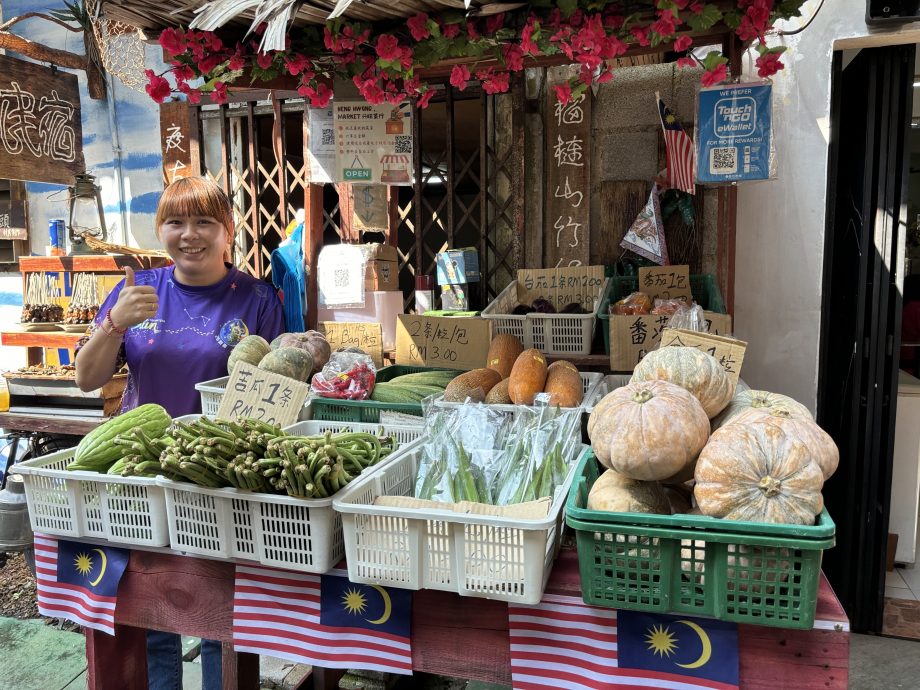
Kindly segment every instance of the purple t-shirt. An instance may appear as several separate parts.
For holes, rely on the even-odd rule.
[[[190,286],[179,283],[174,277],[174,266],[136,272],[135,284],[154,286],[159,302],[157,315],[129,329],[124,338],[124,352],[130,372],[122,403],[122,412],[146,403],[159,403],[174,417],[201,412],[200,395],[194,384],[228,375],[226,365],[231,350],[244,336],[256,334],[270,341],[283,332],[283,316],[280,301],[270,285],[232,267],[222,280],[211,286]],[[99,310],[96,327],[104,320],[106,314],[115,304],[124,284],[123,280],[110,293]]]

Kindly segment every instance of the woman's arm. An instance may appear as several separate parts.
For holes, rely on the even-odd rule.
[[[82,347],[77,354],[75,361],[75,372],[77,386],[83,391],[90,391],[101,387],[109,381],[117,368],[117,359],[123,340],[123,335],[115,332],[109,334],[103,331],[103,327],[97,327],[88,341]]]

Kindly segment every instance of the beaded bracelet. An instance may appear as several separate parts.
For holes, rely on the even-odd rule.
[[[128,329],[121,329],[116,326],[113,321],[111,317],[111,309],[109,309],[106,314],[105,321],[109,325],[111,330],[106,332],[107,335],[109,335],[113,332],[119,335],[124,335]]]

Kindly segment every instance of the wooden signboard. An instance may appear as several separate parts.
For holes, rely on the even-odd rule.
[[[653,299],[672,299],[685,298],[688,304],[693,302],[689,274],[689,267],[685,265],[664,266],[640,267],[639,273],[638,289]]]
[[[292,424],[297,421],[309,392],[308,385],[285,376],[261,370],[247,362],[239,361],[235,365],[219,407],[217,417],[223,419],[252,418],[274,425],[284,426]]]
[[[491,322],[483,318],[438,317],[399,314],[397,318],[396,351],[396,363],[401,364],[469,370],[485,367],[491,336]]]
[[[321,322],[320,327],[333,351],[339,348],[354,347],[360,348],[370,355],[376,367],[381,367],[383,363],[383,345],[381,324],[368,322]]]
[[[708,353],[718,360],[735,384],[737,384],[744,358],[747,342],[714,334],[680,329],[667,328],[663,331],[660,347],[675,346],[695,347]]]
[[[353,229],[359,233],[370,232],[389,233],[389,213],[388,190],[387,185],[369,185],[355,184],[350,186],[350,194],[353,202],[352,211]]]
[[[160,131],[164,181],[167,185],[177,179],[200,174],[200,169],[197,136],[197,125],[194,121],[194,109],[184,102],[167,102],[160,105]]]
[[[26,219],[26,202],[23,200],[0,200],[0,239],[9,240],[28,240],[28,229]]]
[[[0,170],[3,178],[73,185],[75,174],[85,172],[83,152],[79,89],[76,75],[6,56],[0,56]]]
[[[548,267],[579,266],[589,264],[590,236],[590,166],[592,145],[591,140],[591,89],[564,104],[559,101],[553,86],[566,83],[572,75],[571,67],[552,68],[547,71],[545,122],[545,196],[543,265]]]
[[[536,298],[548,299],[558,311],[571,303],[579,303],[590,312],[594,310],[605,280],[603,265],[552,269],[522,269],[518,271],[517,286],[518,304],[532,304]]]
[[[611,371],[632,371],[637,363],[649,352],[657,348],[661,340],[662,334],[672,316],[662,315],[610,315],[609,320],[610,360]],[[704,312],[710,333],[725,335],[732,333],[732,320],[730,315]]]

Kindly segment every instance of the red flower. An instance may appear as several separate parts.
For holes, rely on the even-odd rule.
[[[577,57],[577,62],[581,64],[586,74],[591,75],[603,64],[603,60],[596,55],[590,54],[582,54]],[[590,82],[594,77],[591,76],[586,81]]]
[[[427,14],[423,12],[418,14],[417,14],[407,20],[407,25],[414,40],[420,41],[427,38],[431,35],[428,25],[429,18]]]
[[[149,83],[144,87],[151,99],[158,103],[162,103],[167,98],[171,95],[172,90],[168,81],[164,78],[156,74],[153,70],[148,69],[144,71]]]
[[[385,91],[380,87],[375,78],[370,78],[363,80],[356,77],[356,82],[358,85],[359,92],[369,104],[382,104],[385,100]]]
[[[296,76],[303,72],[309,65],[309,61],[306,56],[300,54],[296,54],[287,58],[285,62],[286,67],[291,76]]]
[[[609,69],[606,69],[599,75],[596,81],[600,84],[606,83],[612,80],[614,77],[613,71]]]
[[[567,83],[553,86],[557,99],[561,104],[565,105],[571,100],[572,92],[570,85]]]
[[[467,83],[470,79],[470,69],[465,65],[455,65],[452,69],[450,79],[450,84],[454,87],[462,91],[467,87]]]
[[[524,69],[523,52],[519,46],[512,44],[506,44],[503,49],[503,54],[505,66],[512,71],[520,71]]]
[[[327,25],[324,28],[324,45],[326,49],[335,52],[336,39]]]
[[[671,36],[676,32],[677,20],[671,10],[665,10],[659,13],[659,19],[651,25],[651,30],[661,36]]]
[[[192,104],[196,104],[200,103],[201,93],[198,89],[191,88],[186,82],[179,82],[177,85],[178,90],[187,96],[188,103]]]
[[[376,48],[376,52],[379,58],[385,61],[396,62],[402,58],[402,50],[396,37],[389,34],[383,34],[377,38]]]
[[[748,8],[746,15],[750,20],[753,25],[758,31],[763,32],[768,28],[770,9],[766,2],[758,2]]]
[[[228,98],[227,87],[222,81],[215,82],[211,96],[212,103],[219,104],[223,104],[227,102]]]
[[[258,65],[261,69],[265,70],[269,69],[272,65],[273,59],[273,55],[266,53],[260,51],[256,57],[256,61]]]
[[[311,107],[319,108],[326,108],[333,95],[333,90],[324,83],[319,83],[314,94],[310,96]]]
[[[482,86],[484,91],[488,94],[492,95],[500,93],[504,93],[508,91],[510,87],[510,73],[505,71],[496,73],[482,82]]]
[[[691,57],[682,57],[677,60],[677,66],[681,68],[694,67],[696,66],[696,61]]]
[[[221,56],[216,54],[210,54],[203,57],[197,64],[198,70],[202,75],[206,75],[209,73],[221,63]]]
[[[409,47],[403,47],[399,61],[401,66],[403,70],[407,71],[412,68],[413,62],[413,50]]]
[[[784,69],[784,65],[780,58],[780,53],[767,52],[756,59],[755,63],[758,69],[758,75],[764,78],[769,77]]]
[[[223,50],[224,46],[221,39],[213,32],[205,32],[202,38],[204,43],[205,43],[210,51],[217,52]]]
[[[467,30],[468,38],[471,40],[477,40],[480,36],[479,31],[478,31],[474,21],[468,21],[466,26]]]
[[[170,55],[179,55],[185,52],[187,48],[187,42],[184,34],[181,29],[167,28],[161,32],[159,39],[159,43],[166,53]]]
[[[419,109],[425,109],[428,105],[435,93],[434,89],[428,88],[425,92],[418,97],[416,104]]]
[[[625,22],[625,18],[622,14],[610,13],[605,13],[603,22],[606,28],[607,27],[614,30],[619,30]]]
[[[178,83],[193,80],[195,77],[195,72],[190,66],[179,63],[174,63],[173,72]]]
[[[698,1],[693,1],[689,7],[690,11],[699,16],[703,13],[704,7],[703,3]]]
[[[393,91],[388,91],[386,95],[386,101],[392,105],[398,105],[405,100],[406,94],[401,91],[395,90],[395,87]]]
[[[742,19],[740,24],[736,30],[736,33],[742,41],[750,41],[760,36],[761,34],[752,23],[749,17],[746,14]]]
[[[727,80],[727,64],[721,64],[710,70],[705,71],[701,78],[701,84],[705,87],[713,86]]]
[[[485,34],[489,35],[493,35],[499,31],[504,25],[505,17],[504,13],[498,13],[487,18],[485,24]]]
[[[650,42],[648,36],[650,28],[646,26],[647,27],[634,27],[630,29],[631,34],[636,40],[639,45],[644,46],[649,46]]]
[[[267,27],[267,22],[261,22],[255,29],[254,31],[256,34],[261,36],[263,34]]]
[[[451,23],[449,24],[444,24],[441,29],[442,36],[448,39],[452,39],[456,37],[460,34],[461,29],[459,24],[455,23]]]
[[[241,54],[238,52],[232,56],[229,61],[229,69],[232,71],[238,71],[243,69],[245,65],[245,61]]]
[[[675,52],[684,52],[689,49],[693,42],[692,37],[685,35],[678,38],[674,43],[673,47]]]
[[[540,54],[539,46],[532,40],[532,36],[540,24],[532,15],[527,21],[522,31],[521,38],[521,48],[523,53],[536,56]]]

